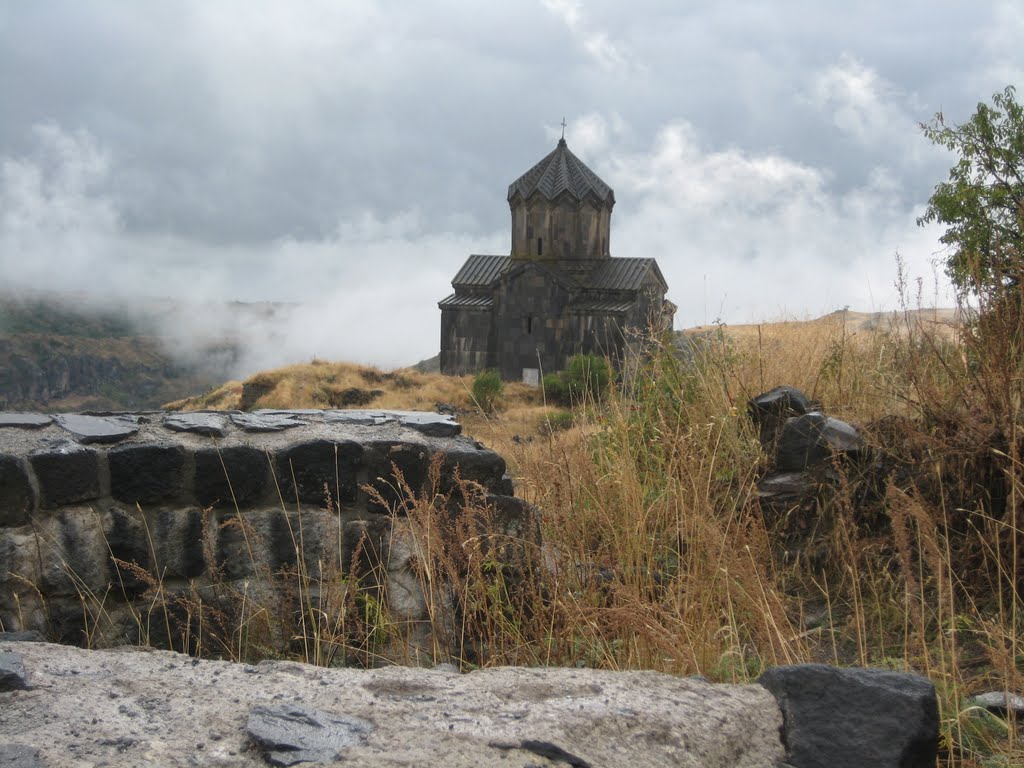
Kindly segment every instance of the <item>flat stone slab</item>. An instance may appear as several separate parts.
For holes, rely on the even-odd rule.
[[[427,412],[372,410],[337,410],[324,412],[324,419],[326,423],[366,426],[375,426],[390,423],[395,423],[431,437],[450,437],[460,435],[462,428],[452,415]]]
[[[231,412],[230,417],[233,424],[247,432],[261,433],[272,432],[277,432],[301,426],[309,422],[300,419],[297,414],[286,414],[257,411],[255,412]]]
[[[184,432],[207,436],[224,437],[229,433],[224,414],[204,412],[179,412],[170,414],[163,419],[164,426],[175,431]]]
[[[39,643],[1,643],[0,649],[21,652],[34,689],[0,694],[0,743],[38,748],[44,765],[171,766],[267,766],[266,758],[252,727],[254,712],[295,712],[296,731],[315,732],[314,720],[334,732],[339,764],[383,768],[414,765],[465,768],[484,766],[678,766],[682,768],[773,768],[785,759],[779,731],[783,717],[771,694],[761,686],[718,685],[655,673],[562,669],[497,668],[468,673],[395,667],[374,670],[326,669],[285,662],[265,662],[255,666],[196,660],[171,652],[131,649],[96,651]]]
[[[56,415],[56,421],[61,427],[71,434],[82,444],[97,443],[111,443],[118,442],[134,435],[139,431],[139,427],[128,419],[115,416],[99,416],[71,413]]]
[[[395,414],[399,423],[429,436],[438,437],[454,436],[461,433],[462,428],[452,415],[424,412],[390,412]]]
[[[377,426],[385,424],[394,420],[388,418],[383,412],[358,410],[348,411],[338,410],[340,411],[324,411],[324,421],[329,424],[339,424],[353,426]]]
[[[0,412],[0,428],[7,427],[13,427],[27,429],[31,429],[44,427],[52,423],[52,418],[46,415],[37,413],[15,412]]]

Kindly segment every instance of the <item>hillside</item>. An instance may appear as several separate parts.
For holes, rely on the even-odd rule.
[[[207,342],[199,349],[180,354],[181,346],[162,327],[162,318],[174,309],[169,302],[99,310],[88,296],[38,293],[26,296],[0,295],[0,409],[73,410],[106,410],[152,408],[167,400],[207,389],[224,380],[238,351],[230,341]]]

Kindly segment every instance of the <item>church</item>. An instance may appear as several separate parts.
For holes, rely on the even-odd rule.
[[[537,383],[541,375],[565,369],[572,356],[586,352],[607,357],[621,367],[636,350],[636,340],[646,332],[671,329],[676,306],[665,298],[668,287],[655,259],[611,257],[610,224],[615,192],[570,151],[563,136],[553,151],[509,185],[507,198],[511,213],[511,255],[470,255],[452,281],[453,293],[439,302],[441,313],[440,369],[443,374],[457,375],[495,368],[503,379]]]

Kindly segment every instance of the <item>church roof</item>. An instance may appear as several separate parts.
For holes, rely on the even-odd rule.
[[[476,295],[460,296],[456,294],[451,294],[439,302],[438,306],[442,309],[461,309],[484,310],[492,308],[493,304],[493,297],[489,295],[484,296]]]
[[[488,286],[499,276],[507,270],[511,262],[511,256],[501,256],[473,254],[467,260],[452,281],[453,287],[483,287]]]
[[[667,289],[667,284],[658,267],[655,259],[630,257],[626,258],[617,257],[603,260],[596,269],[590,272],[585,281],[586,287],[597,290],[639,290],[647,276],[653,271],[663,286]]]
[[[579,262],[519,262],[520,266],[539,265],[555,275],[562,276],[574,286],[585,291],[636,291],[641,289],[648,276],[653,273],[666,290],[667,285],[654,258],[625,258],[615,257],[598,262],[594,268],[578,271]],[[510,256],[503,256],[474,254],[469,257],[451,282],[459,296],[459,306],[463,300],[463,292],[475,289],[489,288],[495,280],[509,271],[515,262]]]
[[[577,199],[581,200],[588,195],[592,195],[602,202],[614,205],[614,191],[568,149],[565,139],[561,138],[554,150],[509,186],[508,195],[509,203],[517,195],[525,199],[538,192],[548,200],[552,200],[562,193],[567,192]]]

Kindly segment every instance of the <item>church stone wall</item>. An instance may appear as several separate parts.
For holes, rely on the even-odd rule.
[[[440,370],[447,375],[462,375],[479,371],[495,365],[491,352],[493,348],[493,322],[491,309],[442,309],[441,330],[442,346],[440,352]]]
[[[578,354],[592,354],[608,358],[618,365],[622,361],[625,348],[622,327],[623,323],[621,314],[581,313],[574,316],[574,337],[580,341],[566,358]]]
[[[512,219],[512,257],[534,260],[552,260],[599,259],[608,258],[610,253],[609,233],[611,210],[597,205],[592,200],[576,201],[566,194],[551,202],[537,195],[526,201],[517,201],[511,205]]]
[[[573,327],[565,309],[570,298],[567,290],[543,270],[528,267],[524,271],[500,282],[495,292],[495,312],[497,369],[505,380],[521,380],[524,369],[540,369],[545,372],[563,370],[570,353]]]

